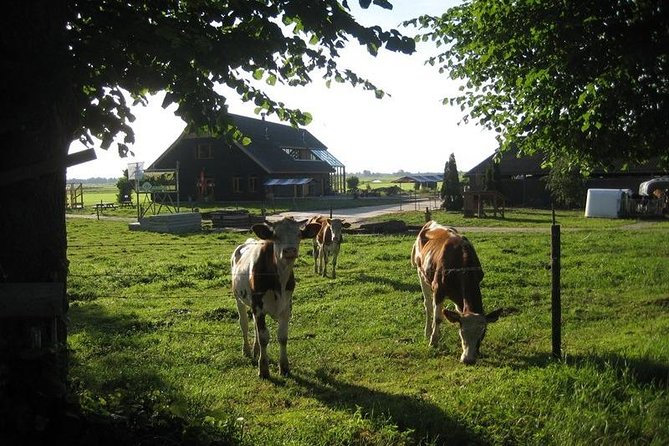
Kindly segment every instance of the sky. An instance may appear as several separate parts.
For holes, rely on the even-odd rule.
[[[278,86],[266,89],[269,95],[291,107],[310,112],[314,120],[305,128],[328,147],[329,151],[345,165],[348,174],[366,171],[378,173],[394,173],[400,171],[415,173],[442,172],[449,157],[453,152],[459,171],[467,171],[493,153],[496,147],[495,135],[472,122],[462,123],[463,113],[458,106],[442,105],[443,98],[457,95],[458,84],[424,61],[438,52],[432,44],[418,43],[416,53],[409,56],[381,50],[376,58],[369,54],[354,41],[340,53],[339,68],[349,68],[391,95],[379,100],[369,91],[333,82],[328,89],[319,76],[313,76],[313,83],[305,87]],[[148,106],[133,106],[135,142],[130,148],[134,155],[121,159],[113,146],[107,151],[96,148],[97,159],[67,169],[67,177],[81,179],[96,177],[118,178],[129,163],[144,162],[146,167],[160,156],[179,136],[186,124],[172,113],[175,108],[161,109],[163,93],[150,98]],[[367,11],[360,8],[356,0],[348,0],[353,14],[362,25],[381,25],[384,29],[397,28],[402,21],[426,14],[439,15],[459,0],[395,0],[392,12],[372,5]],[[245,104],[232,93],[228,97],[229,113],[255,117],[253,104]],[[70,148],[70,154],[85,148],[76,141]],[[400,29],[405,35],[414,36],[416,28]],[[267,120],[279,122],[274,115]]]

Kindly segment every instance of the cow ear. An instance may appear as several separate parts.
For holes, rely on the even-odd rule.
[[[498,308],[500,309],[495,310],[492,312],[485,315],[486,320],[488,323],[492,323],[498,320],[498,319],[501,315],[503,311],[503,308]]]
[[[344,222],[343,225],[344,228],[349,228],[351,225],[352,224],[348,222]]]
[[[461,316],[459,312],[454,311],[446,309],[443,309],[443,314],[447,320],[453,323],[459,323],[460,321]]]
[[[317,223],[311,223],[307,225],[306,225],[304,229],[303,228],[301,232],[302,238],[313,238],[317,235],[321,228],[321,225]]]
[[[252,230],[260,239],[267,240],[271,239],[273,235],[273,232],[271,228],[265,224],[256,224],[252,226]]]

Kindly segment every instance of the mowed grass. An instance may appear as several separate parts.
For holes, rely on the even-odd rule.
[[[486,274],[482,286],[486,309],[505,308],[503,317],[490,327],[482,348],[484,356],[474,367],[458,363],[460,348],[456,327],[445,322],[439,347],[431,350],[423,334],[424,314],[417,277],[408,260],[414,236],[347,235],[340,255],[337,280],[315,276],[308,242],[303,242],[295,270],[297,281],[288,346],[292,377],[278,376],[276,324],[270,322],[271,381],[258,380],[256,366],[242,355],[236,308],[230,292],[230,253],[249,234],[209,233],[182,236],[128,231],[126,223],[68,219],[71,375],[75,395],[87,411],[116,420],[127,420],[123,426],[145,433],[148,426],[165,438],[189,439],[190,444],[338,445],[489,444],[667,444],[669,440],[669,248],[669,231],[664,222],[637,230],[609,226],[608,220],[588,221],[578,230],[575,220],[562,235],[563,359],[551,358],[550,232],[464,231],[477,250]],[[420,220],[422,212],[408,217]]]

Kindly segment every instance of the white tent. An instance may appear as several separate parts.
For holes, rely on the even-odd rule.
[[[628,189],[588,189],[585,210],[585,217],[594,217],[617,218],[623,217],[627,208],[627,201],[633,192]]]

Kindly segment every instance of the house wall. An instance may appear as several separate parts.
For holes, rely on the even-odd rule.
[[[546,191],[544,177],[534,176],[529,176],[521,179],[507,178],[502,178],[502,193],[505,198],[506,205],[519,207],[524,206],[541,208],[550,206],[550,194]],[[484,179],[482,175],[478,175],[469,177],[469,190],[474,191],[478,191],[483,190],[484,184]]]
[[[167,169],[174,168],[179,160],[179,178],[180,200],[184,202],[200,200],[198,187],[201,171],[204,170],[205,178],[212,180],[213,186],[207,199],[214,201],[247,200],[262,200],[265,196],[265,189],[263,183],[267,177],[266,172],[262,169],[237,147],[228,145],[223,141],[212,138],[184,138],[154,166],[159,169]],[[208,144],[211,148],[211,158],[203,158],[198,146]],[[250,185],[251,178],[255,178],[256,191],[251,190]],[[235,182],[239,188],[235,190]]]
[[[269,174],[238,147],[228,145],[223,141],[213,138],[184,138],[155,164],[155,169],[174,169],[179,160],[179,186],[181,202],[209,200],[214,201],[260,201],[271,197],[299,197],[324,195],[331,188],[329,174]],[[290,178],[306,176],[314,179],[308,185],[264,187],[264,182],[270,178]],[[206,198],[201,197],[198,186],[202,169],[206,179],[213,183],[213,192]],[[211,145],[210,158],[201,158],[202,151],[197,147],[203,145]],[[251,188],[253,182],[255,189]]]

